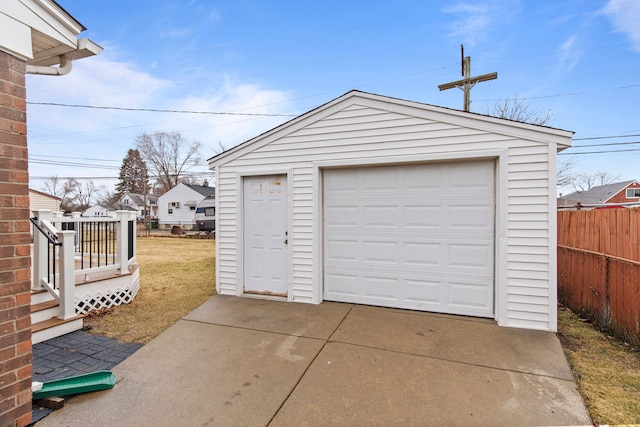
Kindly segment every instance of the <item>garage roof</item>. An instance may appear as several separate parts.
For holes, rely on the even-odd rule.
[[[567,138],[572,138],[573,132],[546,126],[537,125],[470,112],[443,107],[374,94],[357,90],[351,90],[343,95],[278,126],[241,144],[208,159],[209,167],[214,167],[236,158],[246,152],[257,148],[332,113],[338,108],[345,108],[359,102],[365,102],[384,103],[384,108],[390,110],[398,110],[408,107],[412,114],[420,115],[424,114],[446,123],[454,123],[464,126],[517,136],[521,138],[547,143],[553,142],[558,144],[558,152],[570,147]]]

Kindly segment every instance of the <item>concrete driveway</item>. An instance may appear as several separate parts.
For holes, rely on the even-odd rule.
[[[125,425],[190,426],[411,425],[591,425],[590,420],[557,338],[553,333],[499,327],[488,320],[329,302],[312,305],[223,296],[215,296],[113,369],[119,381],[112,390],[75,396],[61,409],[39,422],[37,426],[120,426]]]

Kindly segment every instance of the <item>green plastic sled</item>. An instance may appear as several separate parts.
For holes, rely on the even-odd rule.
[[[58,397],[83,393],[109,389],[113,388],[116,382],[116,376],[110,371],[104,370],[46,382],[44,382],[40,390],[33,392],[33,400],[49,397]]]

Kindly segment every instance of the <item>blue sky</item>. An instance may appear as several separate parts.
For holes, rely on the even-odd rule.
[[[462,109],[462,93],[458,88],[440,92],[436,86],[460,78],[460,44],[471,59],[471,75],[499,72],[499,79],[478,84],[471,92],[471,111],[482,113],[504,98],[525,98],[528,107],[553,114],[550,125],[575,132],[573,154],[559,156],[560,162],[572,157],[576,174],[603,171],[623,179],[640,179],[640,116],[637,99],[640,95],[640,0],[612,0],[378,1],[222,0],[134,0],[58,0],[59,4],[89,29],[81,34],[105,48],[101,55],[75,62],[73,72],[63,77],[27,76],[28,126],[31,188],[42,189],[45,176],[91,178],[96,185],[113,186],[125,154],[139,133],[161,131],[179,131],[188,139],[203,143],[202,164],[189,170],[201,177],[210,177],[205,160],[219,151],[236,145],[353,89],[457,109]],[[139,109],[184,110],[206,112],[267,114],[259,116],[166,113],[66,107],[36,104],[51,103]]]

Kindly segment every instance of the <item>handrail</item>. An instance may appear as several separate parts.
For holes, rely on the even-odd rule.
[[[53,238],[48,232],[41,227],[37,220],[37,217],[32,217],[34,218],[30,218],[31,223],[46,237],[50,244],[52,244],[55,246],[62,246],[62,243]]]

